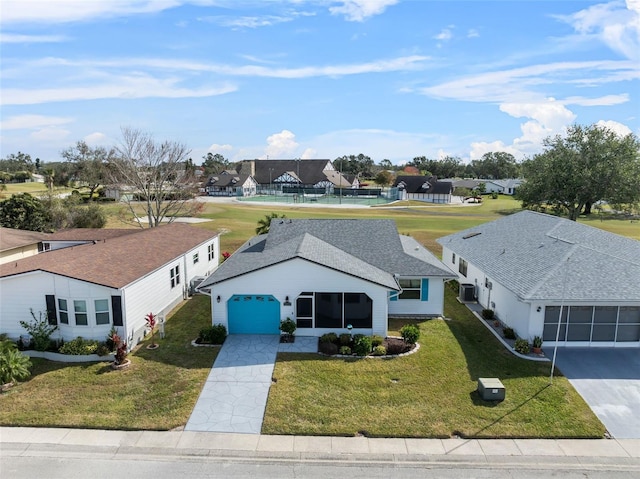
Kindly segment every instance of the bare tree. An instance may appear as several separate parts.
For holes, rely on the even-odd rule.
[[[191,170],[185,166],[190,152],[184,144],[170,141],[157,142],[150,134],[131,128],[122,128],[122,143],[116,147],[116,158],[110,163],[109,170],[112,185],[127,193],[122,196],[140,227],[144,227],[144,219],[138,216],[140,205],[144,206],[148,227],[157,227],[166,217],[170,223],[177,216],[190,216],[200,209],[201,204],[193,199],[197,190],[197,184]]]

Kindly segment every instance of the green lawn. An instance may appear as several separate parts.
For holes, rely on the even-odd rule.
[[[219,349],[191,346],[191,341],[197,337],[199,329],[210,324],[210,304],[208,296],[195,296],[167,318],[165,339],[155,338],[161,347],[155,350],[147,350],[145,341],[129,355],[132,365],[126,370],[112,371],[108,362],[77,364],[78,365],[34,359],[33,375],[29,380],[0,395],[0,424],[7,426],[39,426],[120,429],[168,430],[186,424]]]
[[[420,350],[413,355],[392,359],[342,359],[322,357],[314,354],[279,354],[274,374],[276,381],[271,387],[262,432],[268,434],[328,435],[350,436],[361,434],[377,437],[448,437],[452,436],[486,438],[545,438],[562,437],[595,438],[604,437],[604,427],[564,377],[556,376],[551,387],[549,383],[550,364],[519,359],[504,349],[468,310],[457,302],[453,291],[447,291],[446,314],[451,320],[432,320],[419,323],[421,331]],[[506,389],[506,400],[500,403],[483,402],[475,392],[478,377],[500,377]]]

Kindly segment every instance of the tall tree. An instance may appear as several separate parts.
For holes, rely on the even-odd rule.
[[[489,152],[484,154],[480,160],[473,160],[471,163],[475,177],[487,179],[498,179],[517,178],[519,175],[519,165],[516,161],[515,157],[509,153],[503,152]]]
[[[522,166],[526,182],[519,187],[516,194],[525,207],[538,208],[550,207],[575,221],[584,209],[588,214],[590,205],[600,200],[604,200],[616,205],[637,205],[640,201],[640,141],[633,133],[622,137],[605,127],[596,125],[586,126],[575,125],[570,128],[565,137],[558,136],[546,138],[544,142],[545,151],[524,162]]]
[[[50,214],[41,200],[27,193],[22,193],[13,195],[9,198],[0,202],[0,226],[10,228],[34,231],[48,231],[50,224]]]
[[[0,171],[5,171],[11,173],[22,172],[26,172],[33,173],[35,169],[35,166],[29,154],[19,152],[16,154],[9,154],[6,158],[0,159]]]
[[[377,184],[384,187],[389,185],[393,183],[394,177],[392,173],[387,170],[382,170],[376,175],[374,180],[376,184]]]
[[[346,155],[335,159],[333,163],[336,170],[344,174],[360,175],[364,177],[371,177],[374,173],[374,161],[368,156],[361,153],[357,155]]]
[[[202,167],[204,168],[204,172],[206,176],[218,174],[227,169],[229,169],[230,164],[228,160],[222,155],[218,153],[214,154],[209,152],[206,156],[203,156],[204,162],[203,160]]]
[[[200,203],[192,199],[197,191],[195,179],[190,171],[185,170],[185,163],[190,152],[184,144],[170,141],[157,142],[150,134],[131,128],[122,128],[122,142],[116,148],[115,158],[110,163],[109,174],[110,184],[115,185],[123,190],[129,190],[134,194],[122,196],[140,227],[144,227],[144,222],[150,227],[157,227],[167,217],[170,223],[176,216],[192,214],[200,208]],[[138,216],[138,208],[141,203],[144,209],[146,221]]]
[[[61,152],[61,156],[72,165],[72,174],[75,180],[89,188],[89,200],[93,199],[93,194],[100,186],[104,184],[107,178],[107,170],[111,161],[114,159],[114,149],[107,149],[103,147],[91,147],[81,140],[74,145]]]

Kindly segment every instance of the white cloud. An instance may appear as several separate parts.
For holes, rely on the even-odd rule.
[[[520,151],[511,146],[506,145],[501,141],[496,141],[492,142],[472,142],[471,147],[470,155],[469,156],[470,160],[481,159],[484,154],[491,152],[504,152],[512,154],[515,158],[520,158],[522,155]]]
[[[289,22],[295,19],[293,16],[286,17],[282,16],[267,15],[263,16],[244,16],[240,17],[222,16],[211,16],[198,18],[197,20],[216,24],[223,27],[240,28],[256,28],[276,25],[277,24]]]
[[[334,15],[344,15],[348,21],[363,22],[366,18],[383,13],[387,7],[397,4],[399,0],[343,0],[341,6],[333,7],[329,8],[330,13]]]
[[[99,132],[95,132],[85,136],[83,139],[87,144],[93,146],[104,145],[110,143],[110,141],[107,135],[103,133]]]
[[[583,106],[611,106],[625,103],[629,101],[629,95],[625,93],[626,94],[608,95],[596,98],[588,98],[576,96],[568,97],[561,102],[568,105],[572,104]]]
[[[46,116],[40,115],[16,115],[8,118],[0,123],[0,129],[5,130],[34,129],[38,129],[40,128],[66,124],[75,121],[71,118]]]
[[[453,34],[450,28],[444,28],[440,33],[434,36],[434,39],[436,39],[440,41],[446,41],[450,40],[453,36]]]
[[[313,159],[317,158],[317,152],[315,149],[311,148],[306,148],[300,157],[302,159]]]
[[[627,0],[626,5],[620,2],[613,2],[596,4],[570,15],[556,17],[572,26],[578,36],[596,39],[606,45],[612,50],[629,59],[640,60],[640,0]]]
[[[67,41],[69,39],[67,37],[60,35],[30,35],[20,34],[4,33],[0,33],[0,43],[20,43],[24,44],[33,43],[58,43]]]
[[[30,134],[30,137],[34,140],[41,142],[59,142],[70,134],[70,131],[59,127],[52,126],[43,128]]]
[[[267,138],[268,145],[265,149],[266,156],[272,158],[287,158],[294,155],[299,145],[295,140],[295,134],[288,130],[283,130],[279,133],[273,134]]]
[[[479,31],[476,29],[469,29],[467,33],[467,38],[476,38],[480,36]]]
[[[178,80],[174,78],[160,79],[145,75],[125,76],[110,78],[107,82],[84,86],[72,86],[57,88],[34,89],[4,88],[0,103],[4,105],[24,105],[66,101],[91,100],[109,98],[127,99],[156,97],[171,98],[207,97],[221,95],[232,92],[238,88],[228,83],[218,87],[201,88],[197,89],[181,87]]]
[[[543,102],[521,103],[504,103],[499,106],[500,110],[516,118],[532,118],[545,127],[555,131],[575,121],[576,115],[565,107],[562,103],[556,101],[552,97]]]
[[[620,123],[616,121],[608,120],[610,121],[599,120],[596,124],[601,127],[605,127],[615,133],[619,136],[623,137],[628,135],[632,133],[632,130],[625,125]]]
[[[214,143],[208,148],[208,152],[214,153],[214,154],[219,152],[222,151],[229,151],[233,150],[233,146],[229,144],[218,144]]]
[[[120,0],[116,1],[108,0],[3,0],[1,21],[3,24],[10,23],[64,23],[82,21],[98,18],[116,17],[135,14],[152,13],[178,6],[182,2],[175,0]]]

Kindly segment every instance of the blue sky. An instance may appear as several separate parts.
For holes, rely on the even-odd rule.
[[[602,123],[620,133],[640,133],[640,0],[604,2],[574,1],[264,0],[0,0],[1,89],[0,94],[1,157],[21,151],[46,161],[59,161],[60,151],[83,139],[92,145],[114,146],[121,138],[121,127],[131,127],[151,133],[158,139],[185,143],[197,165],[208,152],[219,153],[234,161],[247,158],[329,158],[364,153],[377,162],[387,158],[398,165],[418,156],[436,158],[451,154],[469,162],[489,151],[506,151],[521,159],[541,151],[543,138],[563,133],[568,125]]]

